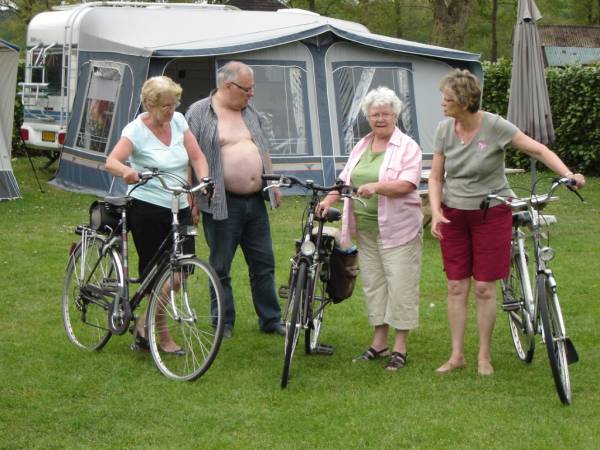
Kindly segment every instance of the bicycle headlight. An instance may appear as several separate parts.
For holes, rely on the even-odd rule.
[[[307,241],[303,242],[300,249],[301,253],[305,256],[312,256],[315,252],[316,248],[315,244],[311,241]]]
[[[540,248],[539,252],[539,256],[542,261],[547,262],[551,261],[554,258],[555,252],[553,248],[545,246],[545,247]]]

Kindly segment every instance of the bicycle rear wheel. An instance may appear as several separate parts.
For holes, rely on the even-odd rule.
[[[534,331],[532,320],[526,305],[525,289],[524,278],[529,276],[527,270],[527,265],[523,266],[523,261],[520,254],[515,254],[512,258],[510,270],[508,277],[501,281],[502,287],[503,303],[503,307],[507,313],[510,332],[514,347],[518,358],[526,363],[530,363],[533,359],[535,346]]]
[[[156,366],[162,374],[171,379],[179,381],[193,381],[205,373],[211,366],[220,348],[223,333],[224,295],[220,280],[210,265],[196,258],[186,258],[168,267],[159,277],[153,289],[147,315],[148,337],[152,356]]]
[[[305,299],[306,290],[306,286],[307,265],[305,261],[301,261],[298,268],[295,276],[293,277],[288,290],[289,294],[285,319],[285,326],[286,330],[284,356],[284,362],[281,380],[281,387],[286,388],[288,383],[293,355],[295,350],[299,335],[300,330],[302,326],[301,309]]]
[[[570,404],[572,399],[571,394],[570,378],[565,343],[565,337],[564,324],[556,290],[554,283],[551,284],[549,277],[544,274],[540,274],[537,281],[539,309],[542,322],[544,341],[546,346],[553,378],[559,398],[563,404]]]
[[[108,315],[113,301],[122,292],[123,276],[121,266],[114,250],[102,251],[104,240],[96,235],[89,236],[85,235],[72,252],[66,270],[63,289],[62,302],[63,323],[69,340],[77,346],[89,350],[99,350],[106,344],[112,335],[108,327]]]
[[[312,295],[310,300],[310,304],[308,312],[309,321],[307,329],[305,331],[305,353],[310,354],[314,353],[318,350],[320,343],[320,337],[326,301],[325,294],[325,284],[317,278],[315,278],[312,283],[313,289],[311,289]]]

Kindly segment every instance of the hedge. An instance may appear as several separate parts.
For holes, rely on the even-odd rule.
[[[600,175],[600,64],[586,66],[572,65],[563,68],[553,67],[545,69],[552,115],[556,138],[555,142],[550,146],[572,170],[595,176]],[[512,65],[510,60],[502,59],[495,63],[483,62],[485,79],[482,108],[506,117],[507,112],[511,72]],[[529,169],[529,158],[524,154],[509,148],[507,152],[507,166]]]

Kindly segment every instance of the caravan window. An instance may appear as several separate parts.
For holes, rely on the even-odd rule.
[[[395,91],[402,103],[402,109],[398,119],[397,126],[404,132],[418,141],[418,134],[416,124],[412,75],[409,67],[395,64],[381,64],[376,66],[371,62],[366,64],[348,63],[340,63],[334,64],[333,72],[341,149],[342,154],[348,154],[359,140],[371,131],[367,120],[360,110],[360,104],[365,95],[371,90],[380,86],[386,86]]]
[[[79,128],[76,145],[81,148],[96,152],[105,153],[109,135],[113,119],[113,114],[121,81],[121,74],[118,69],[110,67],[92,66],[90,79],[82,117]]]
[[[254,70],[255,94],[251,101],[255,109],[261,113],[263,119],[263,123],[271,144],[270,152],[274,155],[307,155],[312,153],[309,145],[310,139],[310,125],[308,111],[306,71],[302,62],[292,66],[281,65],[282,61],[277,61],[277,65],[266,65],[263,61],[256,63],[245,61]]]
[[[53,53],[47,52],[49,53],[42,54],[42,50],[33,53],[33,62],[38,61],[39,65],[33,64],[31,70],[31,81],[34,83],[48,83],[47,92],[48,95],[60,95],[61,87],[62,54],[60,51]]]

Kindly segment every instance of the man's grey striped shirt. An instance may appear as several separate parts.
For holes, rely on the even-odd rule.
[[[191,131],[196,138],[208,162],[209,174],[215,181],[215,190],[210,207],[205,197],[197,194],[196,199],[202,211],[213,214],[213,220],[222,220],[227,219],[228,215],[219,137],[218,130],[218,118],[212,106],[212,96],[217,90],[213,90],[209,96],[192,104],[185,115]],[[268,141],[263,131],[259,114],[250,105],[242,110],[242,117],[251,135],[254,142],[258,147],[263,164],[263,173],[269,173],[270,163],[268,153]]]

